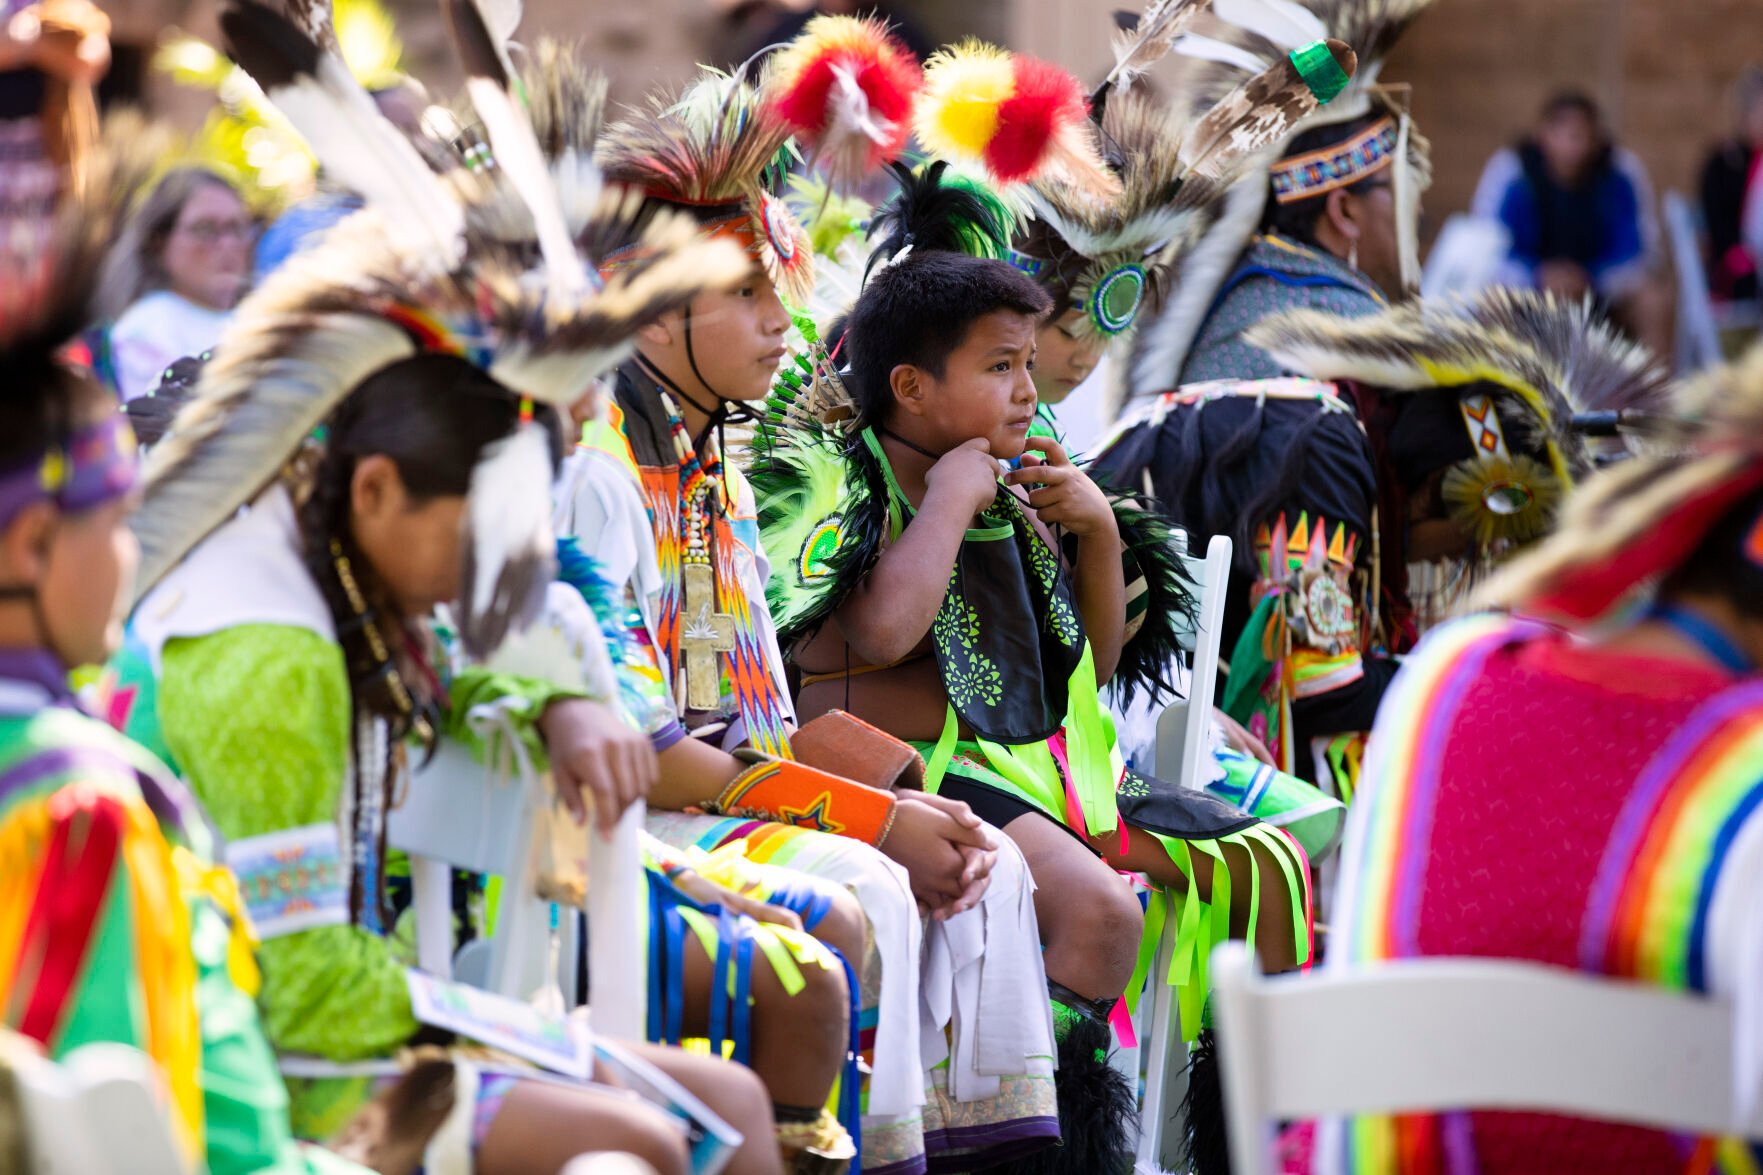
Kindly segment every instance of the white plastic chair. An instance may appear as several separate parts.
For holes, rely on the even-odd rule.
[[[1248,949],[1231,942],[1213,952],[1211,971],[1232,1166],[1237,1175],[1266,1175],[1276,1170],[1270,1151],[1273,1122],[1336,1115],[1478,1108],[1550,1111],[1699,1134],[1757,1134],[1757,1123],[1736,1104],[1733,1012],[1724,1002],[1517,961],[1450,958],[1404,960],[1348,971],[1264,978]]]
[[[490,743],[491,765],[480,766],[464,746],[443,742],[430,765],[416,774],[404,803],[388,815],[388,843],[410,854],[419,965],[430,974],[458,978],[510,998],[525,999],[550,982],[573,994],[576,974],[575,918],[563,918],[562,973],[551,973],[550,910],[530,888],[538,862],[540,816],[550,801],[550,783],[529,759],[506,712],[489,705],[473,713],[471,723]],[[618,1040],[644,1039],[647,991],[642,923],[643,879],[639,841],[645,806],[639,802],[626,811],[609,843],[585,828],[580,835],[589,843],[586,905],[592,1020],[595,1031]],[[495,934],[476,953],[483,967],[470,966],[465,952],[454,960],[450,873],[452,867],[493,874],[504,878]],[[587,671],[558,628],[542,622],[505,644],[492,660],[491,669],[569,685],[587,685]]]
[[[1159,717],[1153,772],[1160,778],[1191,790],[1200,786],[1202,766],[1211,748],[1209,733],[1220,652],[1221,630],[1233,545],[1227,536],[1212,536],[1204,560],[1184,556],[1190,578],[1201,587],[1195,629],[1183,643],[1193,655],[1188,699],[1170,704]],[[1149,977],[1150,1001],[1141,1005],[1140,1046],[1145,1058],[1146,1084],[1141,1106],[1138,1157],[1142,1165],[1162,1163],[1164,1138],[1175,1124],[1173,1116],[1181,1103],[1187,1057],[1178,1045],[1180,1029],[1173,991],[1165,981],[1173,956],[1176,928],[1172,920],[1156,955]]]
[[[167,1102],[157,1070],[146,1054],[122,1044],[100,1043],[82,1046],[58,1063],[45,1059],[27,1044],[9,1035],[0,1047],[10,1068],[24,1121],[29,1175],[190,1175],[191,1169],[169,1130]]]
[[[1723,354],[1718,325],[1702,259],[1696,212],[1682,193],[1671,191],[1664,196],[1663,207],[1669,245],[1677,284],[1676,366],[1679,373],[1688,374],[1722,362]]]

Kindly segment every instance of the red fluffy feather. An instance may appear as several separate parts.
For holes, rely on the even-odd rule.
[[[769,87],[772,108],[805,142],[812,156],[830,156],[841,179],[855,179],[849,172],[873,170],[899,157],[910,135],[913,104],[922,83],[922,71],[913,56],[879,21],[818,17],[799,41],[780,54]],[[856,86],[860,100],[845,89],[841,75]]]
[[[1014,93],[999,105],[997,129],[984,154],[987,168],[999,182],[1027,181],[1037,173],[1056,146],[1087,120],[1088,104],[1077,78],[1053,64],[1019,54],[1013,58]]]

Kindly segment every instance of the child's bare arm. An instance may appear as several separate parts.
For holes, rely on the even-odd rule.
[[[1027,445],[1045,456],[1025,452],[1022,467],[1005,477],[1007,484],[1032,486],[1028,500],[1037,517],[1048,526],[1060,526],[1079,539],[1073,592],[1090,642],[1098,682],[1108,681],[1117,666],[1125,632],[1125,589],[1121,541],[1111,504],[1094,482],[1069,461],[1061,446],[1050,438],[1031,438]]]
[[[927,492],[915,516],[834,616],[851,650],[868,665],[890,665],[906,657],[928,632],[947,594],[950,574],[973,516],[991,502],[996,492],[998,468],[985,439],[975,439],[943,456],[926,475]]]
[[[1080,536],[1074,578],[1075,595],[1092,651],[1097,683],[1107,683],[1117,667],[1124,642],[1125,628],[1125,588],[1121,542],[1116,529],[1103,533]]]

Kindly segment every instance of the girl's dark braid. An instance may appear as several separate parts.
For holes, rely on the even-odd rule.
[[[354,810],[357,816],[372,807],[383,813],[391,809],[404,738],[412,731],[416,714],[398,702],[389,686],[395,672],[401,623],[378,625],[390,657],[381,660],[368,636],[369,624],[377,621],[372,573],[348,535],[348,512],[355,457],[328,446],[318,462],[308,493],[298,510],[304,561],[326,601],[344,657],[351,698],[349,745]],[[364,877],[351,873],[350,909],[360,920],[370,893],[384,895],[385,821],[373,832],[377,841],[376,859],[381,876],[370,891]],[[362,717],[382,718],[388,726],[384,761],[376,764],[363,763]],[[359,615],[345,589],[333,543],[338,544],[369,610]],[[363,789],[369,780],[378,781],[381,791],[377,804],[365,805]],[[383,911],[373,911],[375,921],[384,924]],[[351,837],[360,836],[360,829],[351,829]]]

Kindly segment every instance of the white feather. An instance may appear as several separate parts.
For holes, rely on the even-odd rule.
[[[1328,36],[1327,28],[1318,16],[1294,0],[1215,0],[1213,8],[1218,17],[1266,39],[1288,51],[1292,51]]]
[[[511,42],[523,16],[523,0],[480,0],[480,6],[486,26],[499,44],[505,47]]]
[[[1234,66],[1250,74],[1257,74],[1271,64],[1271,60],[1262,58],[1239,46],[1212,38],[1194,34],[1190,34],[1180,39],[1174,51],[1186,57]]]
[[[518,344],[501,348],[489,368],[489,374],[498,382],[560,410],[566,410],[590,390],[596,376],[622,362],[634,345],[634,341],[626,340],[610,347],[589,349],[574,347],[536,352]]]
[[[547,432],[531,421],[485,447],[472,471],[466,504],[465,529],[469,574],[460,608],[460,631],[467,651],[476,659],[486,658],[509,633],[524,630],[539,610],[555,559],[555,541],[551,523],[550,483],[552,470]]]
[[[496,163],[530,207],[546,272],[547,296],[559,309],[578,299],[590,286],[588,274],[569,232],[555,184],[529,122],[504,89],[487,76],[474,76],[467,80],[467,93],[486,128]]]
[[[440,273],[452,268],[464,253],[464,210],[403,134],[386,120],[340,58],[328,52],[320,55],[317,76],[275,89],[266,96],[310,146],[329,180],[358,194],[380,211],[399,249]]]

